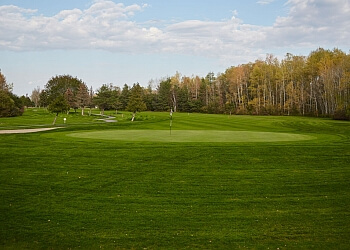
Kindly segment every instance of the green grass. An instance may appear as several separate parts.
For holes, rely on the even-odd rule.
[[[262,132],[248,131],[231,131],[209,130],[171,130],[173,131],[168,130],[124,130],[100,131],[72,133],[69,136],[80,138],[123,141],[146,142],[223,142],[265,142],[288,141],[311,140],[315,138],[315,137],[304,135],[288,133]]]
[[[115,123],[100,122],[97,117],[85,117],[72,113],[67,116],[67,123],[63,124],[63,116],[59,115],[58,130],[28,134],[0,135],[0,248],[5,249],[95,249],[99,248],[110,249],[232,249],[236,248],[289,249],[347,249],[350,242],[350,123],[325,119],[298,117],[273,117],[235,116],[174,113],[171,136],[169,129],[169,114],[145,112],[137,115],[136,122],[130,122],[131,114],[125,113],[116,115]],[[29,128],[51,124],[54,116],[39,108],[37,111],[28,110],[23,117],[0,119],[0,129]]]

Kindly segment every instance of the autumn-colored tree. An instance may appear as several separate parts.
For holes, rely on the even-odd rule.
[[[60,96],[64,96],[66,92],[70,89],[69,92],[71,92],[73,97],[75,97],[80,85],[83,84],[83,81],[69,75],[59,75],[61,76],[56,76],[51,78],[47,83],[45,86],[45,91],[47,96],[47,100],[48,104],[49,104],[54,101]],[[72,104],[71,102],[72,108],[75,108],[72,106],[77,106]]]
[[[73,92],[71,88],[68,88],[64,94],[64,97],[68,104],[71,109],[72,107],[75,111],[76,113],[76,109],[78,108],[78,105],[76,97]]]
[[[4,91],[8,92],[11,91],[10,87],[7,83],[6,78],[1,72],[1,69],[0,71],[0,91]]]
[[[331,117],[338,119],[350,119],[350,55],[338,49],[328,50],[320,48],[305,56],[298,56],[288,53],[281,61],[271,54],[267,54],[265,59],[260,59],[253,62],[232,67],[221,74],[208,73],[205,77],[193,76],[183,76],[177,71],[175,75],[163,79],[157,84],[152,83],[146,88],[134,85],[131,89],[125,84],[122,90],[116,87],[109,89],[104,86],[100,88],[94,100],[101,108],[129,109],[134,106],[135,97],[131,97],[136,88],[142,101],[148,110],[157,111],[173,111],[216,113],[271,115],[309,115]],[[77,99],[80,84],[78,79],[67,76],[59,76],[51,79],[40,96],[40,103],[47,104],[59,93],[64,93],[69,89]],[[105,89],[108,93],[104,93]]]
[[[81,108],[82,116],[84,115],[84,110],[85,106],[91,105],[90,104],[90,98],[89,91],[85,83],[81,83],[77,91],[76,98],[76,102],[77,106]]]

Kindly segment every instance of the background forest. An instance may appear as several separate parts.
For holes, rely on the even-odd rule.
[[[50,79],[42,91],[38,88],[33,90],[31,97],[32,105],[48,107],[52,112],[63,112],[72,108],[77,109],[87,107],[98,106],[102,111],[111,109],[120,110],[126,110],[134,112],[147,110],[152,111],[169,111],[213,113],[262,115],[302,115],[328,117],[350,120],[350,55],[338,49],[328,50],[320,48],[305,56],[296,56],[288,53],[281,61],[269,53],[264,60],[257,60],[253,63],[243,64],[229,68],[223,73],[218,74],[210,73],[205,77],[193,76],[182,76],[177,72],[174,76],[165,78],[157,82],[151,80],[148,87],[141,87],[139,83],[129,86],[125,84],[122,89],[111,84],[103,84],[95,93],[91,87],[90,90],[83,81],[69,75],[57,76]]]

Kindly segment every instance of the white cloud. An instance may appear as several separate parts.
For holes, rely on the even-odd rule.
[[[264,39],[264,34],[261,30],[261,28],[256,26],[243,24],[240,19],[235,19],[231,20],[219,22],[214,22],[191,20],[171,25],[166,29],[166,33],[167,37],[170,42],[166,50],[174,52],[189,53],[200,55],[206,54],[207,56],[218,57],[238,54],[242,51],[248,52],[248,48],[254,47],[254,43],[263,39]]]
[[[37,10],[19,8],[15,6],[0,6],[0,50],[17,50],[22,51],[60,49],[102,49],[111,51],[131,53],[166,53],[198,55],[208,57],[214,57],[238,63],[256,59],[257,55],[268,53],[276,49],[296,47],[308,47],[313,49],[319,46],[345,46],[349,47],[350,5],[348,0],[290,0],[285,4],[290,9],[288,16],[278,18],[273,26],[268,27],[245,24],[242,19],[234,18],[222,21],[211,21],[189,20],[181,22],[166,23],[162,22],[150,22],[138,23],[133,20],[134,16],[149,6],[145,4],[141,6],[136,4],[127,6],[123,4],[105,0],[97,0],[88,8],[83,10],[75,9],[62,11],[53,16],[36,15]],[[272,3],[272,0],[262,0],[257,3],[264,4]],[[234,17],[238,14],[235,10]]]
[[[292,43],[298,46],[308,45],[309,46],[345,46],[349,47],[350,43],[349,39],[350,35],[349,26],[350,28],[350,2],[346,0],[289,0],[286,5],[290,7],[290,12],[288,16],[278,18],[275,23],[271,32],[272,37],[274,42],[282,45],[283,46]]]
[[[257,2],[257,3],[262,5],[266,5],[270,4],[276,0],[260,0],[258,1]]]
[[[63,10],[56,15],[51,17],[39,16],[27,16],[23,13],[34,13],[36,10],[22,9],[15,6],[0,6],[0,26],[5,28],[0,30],[0,49],[21,50],[66,49],[73,49],[77,48],[90,49],[102,49],[126,51],[133,51],[137,46],[131,46],[141,40],[146,43],[147,37],[152,37],[151,41],[154,41],[154,29],[149,29],[145,31],[134,22],[129,20],[136,13],[147,7],[147,5],[140,6],[135,4],[134,5],[126,6],[109,1],[100,0],[94,2],[88,9],[84,10],[75,9],[71,10]]]
[[[12,5],[6,5],[4,6],[0,6],[0,13],[3,15],[10,14],[8,13],[19,16],[18,15],[17,13],[24,13],[33,14],[37,12],[37,10],[33,9],[26,9],[22,8]]]
[[[236,18],[238,15],[239,14],[237,10],[233,10],[232,13],[232,18],[230,19],[236,19]]]

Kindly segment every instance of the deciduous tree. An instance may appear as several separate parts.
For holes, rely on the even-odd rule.
[[[68,89],[71,89],[68,91],[72,92],[73,96],[75,97],[80,85],[85,83],[83,83],[83,81],[69,75],[59,75],[61,76],[56,76],[51,78],[45,86],[45,91],[47,95],[47,100],[49,104],[54,101],[60,96],[64,96]]]
[[[3,75],[0,70],[0,117],[9,117],[22,115],[24,110],[22,102],[20,98],[14,94],[12,92],[12,86],[8,84],[4,75]]]
[[[84,108],[90,104],[90,100],[89,91],[86,85],[87,84],[81,83],[77,91],[76,98],[77,106],[81,108],[82,113],[82,117],[84,114]]]
[[[54,117],[53,125],[55,125],[57,118],[59,114],[59,113],[66,112],[70,109],[69,105],[66,100],[63,96],[59,96],[53,101],[52,101],[48,107],[48,110],[51,112],[56,114],[55,119]]]
[[[31,97],[32,102],[34,103],[35,107],[38,107],[40,103],[40,91],[41,93],[40,87],[35,88],[32,92]]]

